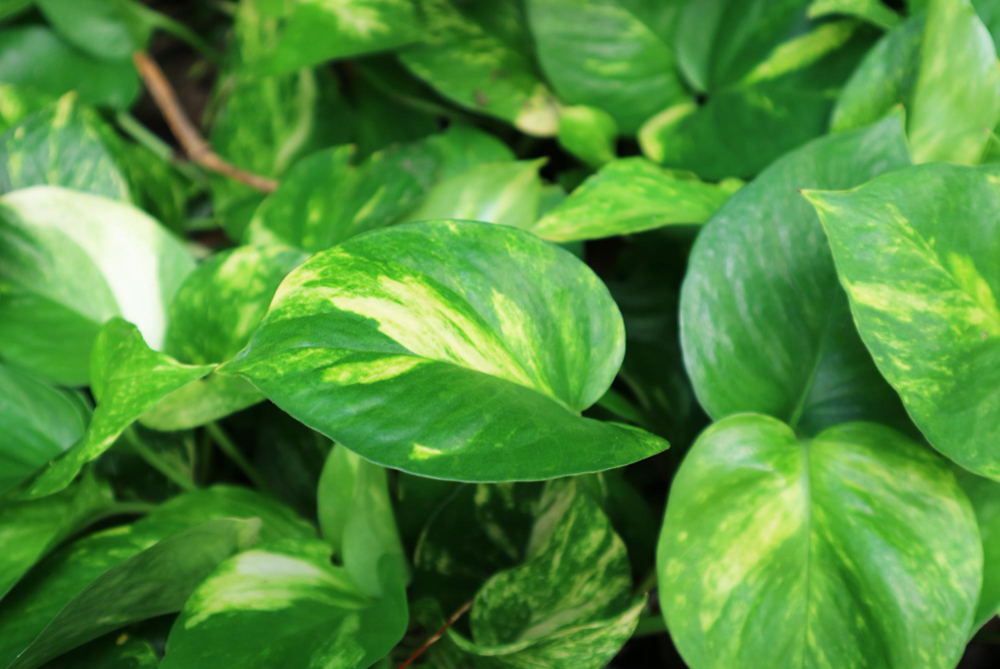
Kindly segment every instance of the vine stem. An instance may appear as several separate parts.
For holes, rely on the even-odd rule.
[[[196,491],[197,487],[191,479],[179,471],[157,453],[141,439],[134,429],[130,429],[125,432],[125,436],[133,450],[148,464],[187,492]]]
[[[270,193],[276,190],[278,184],[275,180],[237,168],[220,157],[203,138],[183,110],[173,88],[156,62],[144,51],[133,52],[132,59],[150,94],[174,135],[191,161],[209,170],[220,174],[265,193]]]
[[[208,434],[224,453],[250,480],[259,490],[268,491],[269,487],[263,477],[243,455],[235,444],[215,421],[206,424],[205,428]]]
[[[405,669],[430,647],[440,639],[455,622],[471,608],[473,601],[471,600],[467,602],[448,618],[444,625],[419,648],[405,661],[400,665],[399,669]]]

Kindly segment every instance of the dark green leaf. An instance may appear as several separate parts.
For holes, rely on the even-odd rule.
[[[134,51],[143,49],[148,35],[140,35],[130,0],[37,0],[38,7],[53,26],[72,45],[94,57],[107,60],[127,61]]]

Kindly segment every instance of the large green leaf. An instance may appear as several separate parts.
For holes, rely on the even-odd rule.
[[[959,467],[953,467],[959,483],[969,498],[976,516],[983,547],[983,581],[979,596],[975,619],[970,631],[970,636],[997,614],[1000,609],[1000,484],[993,480],[977,476]]]
[[[256,542],[260,520],[216,519],[170,536],[103,572],[70,599],[22,652],[8,665],[8,669],[34,669],[47,661],[103,634],[131,623],[180,610],[195,587],[221,562]],[[115,529],[98,536],[114,537]]]
[[[828,235],[837,269],[861,336],[882,373],[898,392],[914,422],[935,448],[970,470],[992,478],[1000,478],[1000,445],[995,438],[1000,425],[1000,315],[995,295],[1000,294],[1000,272],[995,261],[1000,255],[1000,233],[995,212],[1000,205],[999,170],[930,165],[894,172],[856,190],[843,193],[808,192]]]
[[[376,599],[361,590],[346,569],[330,564],[330,546],[317,540],[299,540],[248,551],[226,561],[194,591],[171,630],[162,669],[215,669],[221,666],[238,666],[250,669],[269,669],[275,666],[332,669],[336,667],[367,667],[387,654],[402,637],[409,622],[403,580],[397,562],[387,556],[378,566],[385,595]]]
[[[699,224],[709,219],[739,186],[738,182],[727,182],[717,185],[711,184],[666,170],[643,157],[616,159],[590,177],[567,198],[531,227],[532,231],[546,239],[559,242],[599,238],[635,233],[675,224]]]
[[[220,369],[246,377],[283,410],[370,460],[406,471],[443,478],[485,481],[535,479],[612,468],[647,457],[668,447],[662,440],[630,427],[580,417],[578,413],[595,402],[609,386],[622,360],[624,335],[618,310],[598,278],[572,255],[518,229],[486,224],[439,221],[395,226],[362,235],[312,257],[283,281],[268,314],[241,355]]]
[[[331,3],[324,0],[295,0],[283,2],[249,2],[240,4],[240,12],[259,12],[261,20],[278,22],[279,27],[273,42],[249,65],[269,74],[282,74],[327,61],[395,48],[418,40],[422,32],[412,0],[348,0],[344,2]]]
[[[147,35],[143,33],[131,0],[36,0],[37,5],[46,18],[63,37],[77,48],[97,58],[115,61],[127,61],[133,52],[144,48]]]
[[[98,483],[94,476],[84,475],[79,482],[57,494],[38,500],[0,502],[0,599],[43,557],[65,539],[95,518],[111,504],[111,491],[106,484]]]
[[[28,497],[39,497],[58,492],[70,483],[85,463],[94,460],[107,450],[128,426],[168,394],[207,374],[213,369],[213,365],[183,365],[166,355],[150,350],[136,327],[116,317],[103,327],[96,340],[92,357],[91,388],[98,401],[92,420],[84,438],[46,468],[29,486],[24,494]]]
[[[681,296],[680,327],[685,364],[701,405],[713,419],[750,410],[778,417],[802,432],[813,434],[827,426],[854,419],[892,420],[902,414],[896,395],[880,377],[854,328],[819,219],[796,190],[802,188],[848,188],[909,162],[900,115],[894,115],[870,127],[820,139],[781,159],[731,198],[703,228],[693,249]]]
[[[467,108],[508,121],[524,132],[540,136],[553,136],[558,130],[558,111],[556,102],[541,80],[530,55],[530,41],[525,31],[526,22],[520,3],[508,0],[485,3],[467,3],[456,0],[420,0],[419,5],[425,19],[426,43],[402,50],[399,57],[404,65],[444,96]]]
[[[871,423],[850,423],[829,428],[813,439],[800,440],[787,425],[767,416],[750,414],[730,417],[710,427],[696,442],[673,480],[658,551],[659,598],[671,636],[689,668],[796,666],[821,667],[873,666],[898,668],[955,666],[962,654],[973,618],[982,573],[982,551],[972,509],[945,462],[931,451],[888,428]]]
[[[31,375],[0,363],[0,422],[4,427],[4,437],[0,445],[0,496],[29,478],[44,465],[67,450],[83,436],[90,419],[90,408],[80,394],[56,388]]]
[[[149,344],[156,349],[162,345],[166,323],[166,309],[182,281],[195,265],[188,249],[154,220],[134,207],[100,197],[50,186],[37,186],[0,196],[0,291],[5,295],[0,304],[0,356],[63,384],[80,385],[88,383],[90,352],[101,325],[112,317],[121,316],[136,324]]]
[[[743,178],[754,175],[776,159],[826,131],[829,115],[838,90],[870,43],[869,34],[852,21],[835,21],[818,25],[810,32],[784,43],[739,81],[710,95],[703,106],[682,103],[669,108],[649,120],[640,131],[639,138],[643,151],[651,159],[669,166],[692,170],[704,178],[717,179],[733,176]]]
[[[655,30],[665,25],[669,35],[677,12],[677,3],[642,0],[637,3],[624,0],[597,2],[586,0],[528,0],[527,10],[540,64],[547,78],[562,100],[570,103],[593,106],[610,113],[624,134],[633,134],[648,117],[688,97],[675,68],[675,57],[670,44]],[[655,27],[647,25],[636,9],[659,13]]]
[[[524,563],[493,576],[485,583],[474,598],[470,614],[471,640],[449,630],[449,638],[461,651],[475,657],[475,666],[505,668],[550,667],[554,669],[598,669],[605,666],[632,634],[646,597],[635,598],[631,591],[630,566],[625,546],[614,532],[599,503],[587,493],[581,480],[565,480],[551,483],[543,495]]]
[[[121,109],[128,108],[139,93],[139,76],[130,60],[110,62],[93,58],[66,43],[47,27],[40,25],[27,25],[0,29],[0,81],[56,97],[75,90],[81,102]]]
[[[80,647],[46,664],[44,669],[158,669],[159,659],[149,642],[126,633],[113,633],[99,638]]]
[[[53,96],[24,86],[5,83],[0,83],[0,131],[5,131],[11,126],[46,106],[54,100]]]
[[[276,246],[270,247],[245,246],[217,254],[198,267],[183,283],[169,309],[169,321],[164,350],[180,362],[200,365],[225,362],[241,350],[262,318],[281,280],[307,256],[295,250]],[[180,430],[199,426],[255,404],[263,398],[255,388],[239,378],[211,375],[194,381],[170,393],[142,416],[142,424],[160,430]]]

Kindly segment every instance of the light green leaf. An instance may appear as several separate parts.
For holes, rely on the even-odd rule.
[[[37,186],[0,196],[0,291],[5,295],[0,304],[0,354],[10,361],[68,386],[88,383],[90,352],[101,324],[118,315],[136,324],[147,342],[156,349],[162,345],[166,323],[166,309],[182,281],[195,265],[188,249],[155,221],[134,207],[92,195],[49,186]]]
[[[169,537],[112,567],[97,577],[65,604],[31,643],[8,665],[8,669],[32,669],[84,643],[128,624],[181,610],[193,589],[221,562],[256,542],[260,520],[217,519],[194,527]]]
[[[992,480],[977,476],[959,467],[953,467],[954,471],[959,483],[969,498],[976,516],[982,543],[984,557],[983,568],[983,581],[979,596],[974,622],[970,629],[970,637],[1000,611],[1000,530],[1000,484]]]
[[[560,115],[557,139],[561,147],[572,154],[591,167],[598,167],[615,159],[617,151],[616,146],[618,126],[610,115],[598,108],[585,106],[562,107]]]
[[[268,2],[262,1],[241,3],[239,12],[259,13],[259,20],[275,22],[279,25],[273,43],[267,45],[257,60],[247,64],[267,74],[283,74],[327,61],[396,48],[418,40],[422,32],[412,0],[349,0],[333,3],[322,0],[296,0],[288,2]]]
[[[438,221],[396,226],[367,233],[316,255],[289,275],[279,288],[268,314],[242,354],[220,370],[245,377],[287,413],[370,460],[391,467],[440,478],[481,481],[539,479],[622,466],[663,450],[668,444],[635,428],[580,417],[578,413],[595,402],[609,386],[622,360],[624,335],[618,310],[598,278],[574,256],[518,229],[485,224]]]
[[[29,478],[44,465],[67,450],[83,436],[90,419],[90,408],[80,394],[56,388],[31,375],[0,363],[0,422],[4,427],[4,437],[0,445],[0,496]]]
[[[61,492],[43,499],[26,501],[5,501],[0,504],[0,600],[4,597],[25,574],[42,558],[62,541],[90,522],[112,503],[111,489],[105,484],[98,482],[93,476],[85,474],[80,480]]]
[[[330,564],[330,547],[319,541],[299,541],[250,550],[226,561],[194,591],[171,630],[161,669],[216,669],[221,666],[237,665],[249,669],[270,669],[277,666],[330,668],[339,667],[367,667],[387,654],[404,635],[408,620],[404,584],[396,562],[387,557],[378,565],[386,596],[374,599],[359,588],[346,569]]]
[[[931,451],[888,428],[871,423],[848,423],[829,428],[813,439],[800,440],[788,426],[770,417],[748,414],[728,418],[707,429],[691,448],[672,484],[658,551],[659,598],[672,639],[690,668],[786,666],[830,667],[871,666],[900,667],[954,667],[963,653],[981,582],[982,554],[973,511],[945,462]]]
[[[420,0],[419,5],[425,19],[427,43],[402,50],[399,55],[401,62],[416,75],[444,96],[467,108],[508,121],[525,133],[540,136],[554,136],[558,128],[558,104],[541,80],[530,57],[528,36],[524,32],[526,21],[519,3],[504,0],[490,3],[465,3],[454,0]]]
[[[599,108],[610,114],[625,134],[633,134],[644,121],[663,109],[688,97],[676,69],[673,48],[654,30],[665,25],[668,34],[677,14],[677,3],[646,0],[636,3],[623,0],[596,2],[585,0],[528,0],[527,11],[540,65],[559,97],[569,103]],[[658,14],[657,26],[648,26],[634,9],[644,9]]]
[[[0,83],[0,131],[5,131],[11,126],[19,122],[28,116],[41,109],[53,101],[53,96],[23,86],[4,83]]]
[[[883,375],[899,393],[912,419],[935,448],[973,472],[1000,479],[1000,446],[996,438],[1000,417],[1000,315],[995,295],[1000,294],[1000,276],[995,259],[1000,256],[1000,238],[994,213],[1000,205],[999,173],[996,168],[980,170],[946,165],[931,165],[894,172],[856,190],[843,193],[808,192],[828,235],[839,277],[847,293],[858,330]]]
[[[568,480],[551,483],[542,497],[540,513],[532,531],[524,563],[495,575],[478,591],[470,611],[471,641],[449,629],[449,638],[463,651],[477,657],[475,666],[521,668],[538,667],[596,669],[605,666],[631,636],[646,597],[634,598],[631,592],[631,573],[626,549],[598,504],[583,488],[580,481]]]
[[[139,93],[139,77],[132,63],[128,61],[108,62],[93,58],[66,43],[47,27],[40,25],[27,25],[0,29],[0,81],[19,86],[57,98],[70,91],[76,91],[83,103],[122,109],[129,107]]]
[[[494,223],[528,229],[537,220],[542,188],[542,183],[538,173],[543,160],[513,162],[491,163],[479,165],[443,181],[431,189],[419,207],[406,216],[407,221],[422,221],[440,219],[468,220]]]
[[[288,248],[244,246],[214,255],[189,275],[178,291],[169,309],[169,320],[164,351],[182,363],[203,365],[227,361],[242,349],[266,312],[275,291],[283,278],[306,258],[304,254]],[[263,398],[255,388],[239,378],[211,375],[192,382],[173,391],[142,416],[142,424],[160,430],[177,430],[197,427],[257,403]]]
[[[718,185],[705,183],[696,178],[684,177],[640,157],[617,159],[590,177],[565,200],[532,226],[531,230],[543,238],[559,242],[630,234],[676,224],[699,224],[710,218],[738,187],[739,182],[724,182]]]
[[[842,15],[855,17],[887,30],[896,26],[900,21],[900,16],[880,0],[813,0],[806,11],[809,19],[816,19],[832,15]]]
[[[95,343],[92,357],[91,388],[98,402],[90,425],[84,438],[42,472],[29,486],[24,495],[30,498],[45,496],[59,491],[70,483],[84,464],[95,459],[108,449],[128,426],[169,393],[207,374],[213,369],[212,365],[183,365],[166,355],[149,349],[136,326],[115,317],[102,328]]]
[[[796,190],[802,188],[845,188],[861,184],[886,171],[907,165],[908,155],[900,115],[893,115],[873,126],[817,140],[780,160],[732,197],[703,228],[693,248],[681,296],[680,329],[685,365],[701,406],[715,419],[750,410],[779,417],[801,432],[812,435],[829,426],[850,420],[906,421],[895,393],[882,379],[854,329],[819,219]]]
[[[342,447],[336,445],[327,459],[318,485],[318,516],[323,536],[332,547],[334,554],[362,590],[374,597],[383,596],[380,572],[383,557],[388,556],[397,562],[396,571],[406,575],[408,568],[389,497],[386,470],[363,459]]]
[[[75,47],[96,58],[113,61],[127,61],[133,52],[144,48],[148,34],[140,34],[131,5],[131,0],[37,0],[36,4],[44,16],[61,35]]]
[[[675,46],[679,68],[691,85],[698,91],[713,91],[736,82],[761,60],[781,41],[790,35],[802,17],[809,0],[685,0],[678,16]]]

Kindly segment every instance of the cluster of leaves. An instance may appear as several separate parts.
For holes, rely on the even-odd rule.
[[[1000,602],[1000,146],[989,129],[1000,127],[1000,0],[916,0],[895,8],[876,0],[245,0],[172,18],[132,0],[9,0],[0,4],[0,494],[0,668],[393,667],[492,668],[673,666],[666,634],[688,667],[951,667]],[[187,105],[201,96],[204,72],[216,73],[201,123],[213,152],[260,182],[180,159],[142,90],[140,59],[166,61]]]

